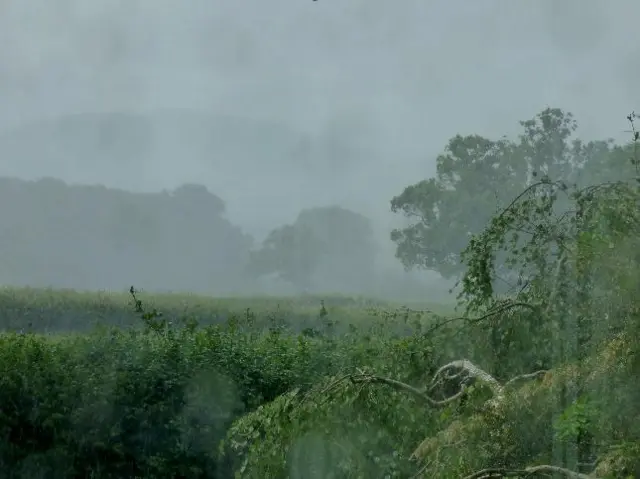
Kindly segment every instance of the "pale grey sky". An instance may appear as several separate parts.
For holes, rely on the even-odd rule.
[[[627,127],[623,116],[639,106],[640,46],[638,27],[640,4],[637,0],[545,0],[533,2],[506,0],[401,0],[188,0],[60,0],[0,1],[0,129],[72,113],[121,111],[144,112],[167,108],[190,108],[281,124],[319,138],[341,138],[361,152],[326,169],[291,172],[286,169],[252,175],[247,167],[236,169],[218,157],[209,163],[190,162],[188,155],[169,160],[158,155],[136,166],[142,189],[172,188],[185,181],[204,183],[227,202],[230,218],[250,231],[263,232],[264,227],[292,219],[302,207],[338,202],[370,215],[382,226],[389,224],[389,200],[405,186],[433,173],[435,156],[454,133],[476,133],[494,136],[516,132],[519,120],[528,119],[549,105],[574,112],[585,136],[621,136]],[[1,158],[0,173],[32,178],[53,172],[68,181],[131,187],[121,167],[106,165],[83,168],[52,164],[36,166]],[[260,156],[261,146],[255,145],[256,163],[273,160]],[[191,147],[174,137],[176,152]]]

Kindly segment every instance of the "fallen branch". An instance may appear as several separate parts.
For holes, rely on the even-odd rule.
[[[514,377],[506,383],[502,385],[491,375],[467,359],[463,359],[450,362],[438,369],[427,387],[420,389],[416,387],[394,379],[367,373],[361,371],[355,375],[347,376],[352,383],[374,383],[385,384],[399,390],[407,392],[417,397],[435,407],[443,407],[462,397],[469,385],[478,381],[488,386],[494,394],[494,400],[499,400],[503,398],[505,388],[509,387],[519,381],[534,379],[543,375],[548,371],[542,370]],[[455,380],[459,382],[459,390],[451,396],[439,400],[432,397],[431,393],[446,382]],[[348,378],[343,376],[342,380]]]
[[[511,387],[516,383],[523,380],[527,380],[536,379],[541,377],[545,375],[549,370],[539,370],[537,371],[517,376],[511,379],[505,383],[504,388]]]
[[[473,474],[466,476],[462,479],[493,479],[511,477],[531,477],[532,474],[540,473],[545,474],[553,473],[562,474],[569,479],[598,479],[597,477],[576,472],[561,467],[548,465],[541,465],[537,466],[534,466],[523,469],[489,468],[474,472]]]
[[[366,373],[359,369],[359,374],[348,377],[353,384],[378,383],[390,386],[397,390],[407,392],[423,400],[434,407],[442,407],[462,397],[469,385],[478,381],[488,386],[494,394],[490,401],[493,406],[499,404],[504,397],[505,389],[512,386],[520,381],[536,379],[546,374],[547,370],[541,370],[517,376],[502,384],[491,375],[467,359],[463,359],[450,362],[439,368],[434,374],[430,384],[426,387],[421,389],[398,380]],[[589,476],[554,466],[535,466],[525,469],[483,469],[463,479],[489,479],[494,478],[526,476],[539,472],[552,472],[561,473],[571,479],[595,479]],[[453,380],[459,381],[459,390],[451,396],[438,401],[429,394],[446,382]],[[427,462],[414,477],[420,477],[429,466]],[[412,453],[411,458],[417,458],[420,446]]]
[[[379,383],[389,385],[396,389],[411,393],[435,407],[442,407],[459,398],[464,392],[464,388],[454,395],[443,400],[437,400],[427,395],[425,390],[418,389],[408,384],[389,378],[368,374],[361,374],[350,378],[353,383]]]

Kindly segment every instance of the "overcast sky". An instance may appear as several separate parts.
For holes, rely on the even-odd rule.
[[[517,132],[519,120],[528,119],[549,105],[574,112],[585,137],[621,137],[626,127],[624,116],[640,106],[640,39],[638,23],[640,4],[637,0],[590,1],[438,0],[191,0],[183,2],[172,0],[0,0],[0,129],[70,113],[112,111],[151,111],[164,108],[196,108],[245,117],[281,122],[304,132],[343,131],[372,153],[344,171],[343,180],[332,183],[314,173],[290,182],[286,171],[280,172],[277,186],[256,178],[246,184],[247,171],[238,171],[238,178],[215,179],[215,166],[190,165],[180,161],[145,166],[146,189],[171,188],[184,181],[205,183],[227,202],[230,216],[250,231],[260,222],[255,216],[255,202],[275,213],[267,219],[277,223],[294,216],[301,207],[337,201],[386,221],[390,196],[433,172],[435,156],[454,133],[476,133],[494,136]],[[60,170],[64,180],[124,185],[121,169],[100,170],[99,177]],[[0,174],[16,173],[31,177],[35,174],[4,158],[0,162]]]

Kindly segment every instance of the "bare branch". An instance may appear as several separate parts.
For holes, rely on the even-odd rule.
[[[542,370],[514,377],[503,386],[492,376],[468,360],[463,359],[449,362],[437,370],[428,386],[421,389],[397,380],[366,373],[362,371],[349,377],[352,383],[374,383],[385,384],[399,390],[408,392],[435,407],[443,407],[460,398],[464,395],[468,386],[471,382],[478,381],[488,386],[492,391],[495,399],[502,399],[505,388],[512,385],[518,381],[538,378],[547,371]],[[436,399],[428,394],[447,381],[458,380],[460,389],[452,395],[441,400]]]
[[[562,474],[569,479],[598,479],[597,477],[576,472],[558,466],[544,465],[539,465],[521,469],[493,468],[489,468],[474,472],[473,474],[466,476],[462,479],[493,479],[511,477],[531,477],[532,474],[541,473],[545,474],[552,473]]]
[[[465,316],[454,317],[448,318],[433,325],[425,334],[429,335],[446,326],[455,322],[464,322],[466,326],[480,323],[500,314],[505,313],[516,308],[521,308],[528,309],[534,312],[539,312],[539,307],[530,303],[513,301],[509,299],[493,306],[484,314],[478,317],[472,318]]]
[[[517,382],[523,380],[527,380],[536,379],[545,375],[549,370],[539,370],[534,372],[517,376],[511,379],[504,384],[505,389],[506,388],[511,386]]]
[[[366,374],[354,376],[351,379],[353,383],[379,383],[389,385],[396,389],[408,392],[427,402],[434,407],[442,407],[459,398],[464,393],[463,389],[454,395],[441,401],[433,399],[425,393],[425,391],[418,389],[408,384],[389,378],[373,375]]]
[[[533,190],[541,186],[553,186],[562,192],[562,188],[560,188],[561,182],[557,181],[552,182],[550,181],[539,181],[529,186],[522,191],[519,195],[515,197],[509,205],[501,211],[501,212],[497,217],[498,220],[502,218],[506,213],[510,211],[517,202]]]

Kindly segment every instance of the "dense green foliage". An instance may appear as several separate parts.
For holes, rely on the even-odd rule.
[[[4,333],[0,350],[2,411],[0,427],[10,442],[0,449],[0,461],[19,477],[83,477],[86,470],[99,477],[226,477],[234,455],[219,456],[218,445],[233,420],[243,413],[270,402],[293,388],[307,389],[324,376],[335,374],[346,364],[359,365],[361,358],[380,352],[390,336],[384,334],[383,319],[373,319],[365,341],[354,325],[344,334],[338,334],[334,328],[332,307],[315,310],[315,329],[295,334],[286,327],[286,313],[274,312],[262,320],[250,312],[230,316],[225,323],[194,329],[196,323],[187,321],[171,325],[154,310],[145,311],[143,303],[136,315],[133,303],[129,319],[136,317],[142,328],[104,328],[88,334],[42,335],[34,333]]]

